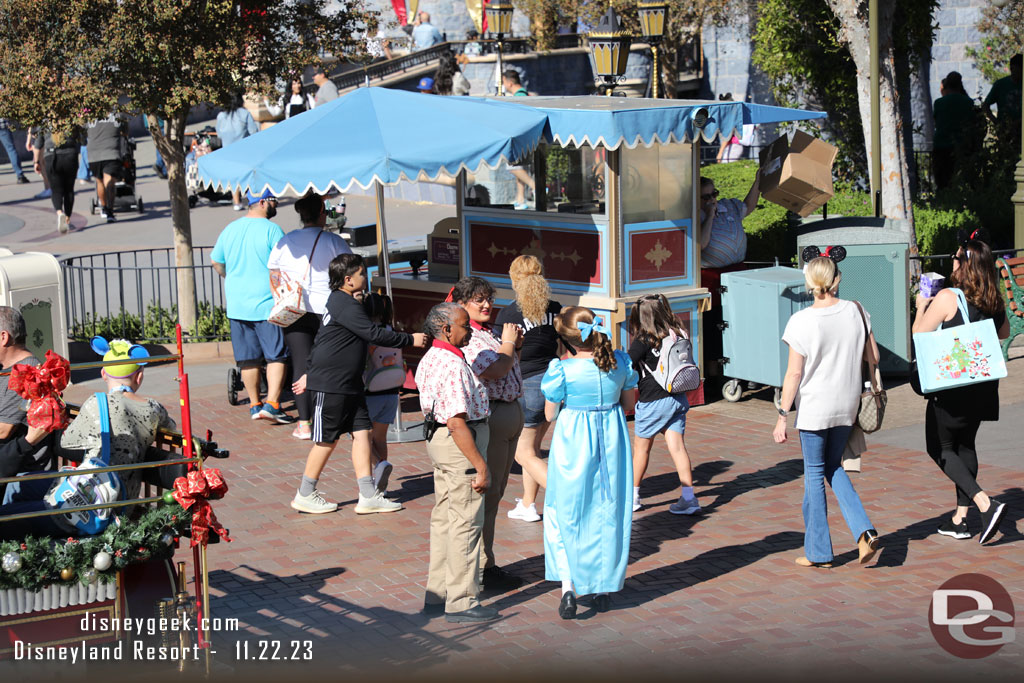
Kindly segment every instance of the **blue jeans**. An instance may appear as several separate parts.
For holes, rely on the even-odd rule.
[[[16,514],[42,511],[52,509],[43,499],[55,480],[50,478],[8,484],[0,511],[0,515]],[[27,536],[66,536],[70,533],[58,524],[54,516],[43,516],[0,523],[0,540],[19,540]]]
[[[803,513],[805,525],[805,557],[812,562],[829,562],[834,559],[827,517],[827,506],[824,482],[828,482],[837,498],[841,512],[856,542],[865,531],[873,528],[849,477],[841,466],[841,458],[851,431],[852,426],[839,426],[821,430],[811,431],[799,430],[804,462],[804,486]]]
[[[17,148],[14,141],[12,132],[8,129],[4,128],[0,128],[0,143],[6,151],[8,158],[17,177],[23,177],[23,172]]]
[[[87,153],[87,146],[83,144],[80,148],[79,163],[79,167],[77,177],[82,180],[90,180],[92,177],[91,173],[89,169]]]
[[[166,175],[167,173],[166,165],[162,156],[158,148],[156,151],[155,165],[159,170],[162,174]]]

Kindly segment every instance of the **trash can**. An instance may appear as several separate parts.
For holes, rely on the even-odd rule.
[[[723,346],[723,375],[732,379],[723,386],[723,397],[730,401],[738,401],[742,392],[739,381],[744,380],[775,387],[777,404],[788,361],[788,348],[781,339],[791,314],[810,305],[813,299],[807,292],[803,272],[796,268],[775,266],[761,269],[723,273],[721,279],[722,286]]]
[[[866,217],[848,217],[804,223],[797,238],[798,254],[807,246],[817,246],[823,251],[826,246],[841,245],[847,249],[847,257],[839,265],[842,276],[839,292],[840,298],[859,301],[871,317],[872,328],[880,353],[880,369],[884,374],[908,375],[911,346],[909,290],[909,244],[904,221]]]
[[[43,359],[47,350],[52,349],[64,357],[68,358],[68,343],[64,309],[64,298],[62,273],[58,262],[52,254],[37,252],[29,252],[13,255],[0,255],[0,305],[10,306],[20,311],[25,320],[27,331],[27,347],[38,359]]]

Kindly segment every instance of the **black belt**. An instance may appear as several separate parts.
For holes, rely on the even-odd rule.
[[[468,426],[473,426],[486,423],[488,418],[482,418],[475,420],[466,420],[465,423]],[[447,427],[447,423],[436,423],[436,427]]]

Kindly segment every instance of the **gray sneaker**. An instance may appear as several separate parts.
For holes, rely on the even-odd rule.
[[[358,514],[366,514],[396,512],[402,509],[402,504],[388,500],[379,490],[373,496],[368,498],[360,495],[354,511]]]
[[[695,498],[687,499],[681,495],[679,500],[669,506],[669,512],[678,515],[693,515],[698,513],[702,510],[699,503]]]
[[[320,514],[333,512],[337,510],[339,504],[328,502],[318,490],[314,490],[310,495],[304,496],[297,492],[293,500],[290,505],[294,509],[301,512],[312,514]]]

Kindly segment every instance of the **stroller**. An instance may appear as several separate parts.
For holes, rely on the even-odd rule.
[[[185,158],[186,184],[189,193],[188,200],[190,209],[198,204],[199,199],[203,198],[212,203],[231,202],[233,194],[229,193],[218,192],[211,187],[202,187],[199,182],[197,158],[216,150],[221,146],[213,127],[208,126],[194,133],[187,133],[187,137],[192,137],[190,148]]]
[[[114,212],[136,211],[141,214],[145,209],[142,197],[136,194],[136,167],[135,156],[136,142],[128,138],[121,138],[121,159],[123,166],[121,179],[117,181],[114,187],[113,208]],[[91,212],[94,216],[100,211],[99,200],[94,196],[91,202]]]

